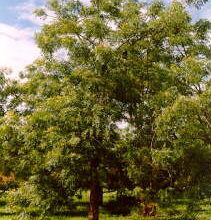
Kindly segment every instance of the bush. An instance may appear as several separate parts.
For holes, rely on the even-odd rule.
[[[137,205],[137,201],[135,197],[129,196],[121,196],[116,199],[117,200],[112,200],[110,201],[106,204],[104,206],[111,214],[116,215],[121,215],[126,216],[130,214],[131,213],[131,209],[135,206],[133,205]]]
[[[46,219],[48,215],[52,213],[52,214],[61,209],[69,209],[75,208],[75,204],[74,206],[71,196],[70,198],[64,198],[62,201],[62,197],[57,195],[59,194],[50,188],[48,189],[44,187],[41,189],[40,185],[33,184],[29,182],[25,182],[19,185],[21,186],[18,189],[9,191],[7,197],[9,206],[10,206],[12,211],[16,211],[17,215],[18,215],[17,219],[42,219],[40,220]]]

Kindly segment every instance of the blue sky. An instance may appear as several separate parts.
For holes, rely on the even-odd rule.
[[[16,76],[19,71],[23,70],[25,66],[29,64],[35,59],[39,56],[40,52],[34,43],[33,37],[35,32],[39,30],[43,22],[37,18],[32,14],[33,10],[39,7],[43,6],[46,0],[0,0],[0,67],[11,67]],[[193,7],[189,9],[195,21],[200,18],[206,18],[211,20],[211,0],[203,7],[199,10],[194,9]],[[163,0],[167,3],[169,3],[173,0]],[[87,3],[90,0],[82,0]]]
[[[0,0],[0,21],[1,23],[5,23],[11,25],[21,25],[22,27],[26,27],[32,25],[32,23],[26,20],[22,19],[21,18],[21,13],[26,13],[27,11],[27,6],[28,8],[28,12],[31,13],[30,10],[34,7],[43,5],[44,1],[45,0],[38,0],[34,1],[28,0]]]

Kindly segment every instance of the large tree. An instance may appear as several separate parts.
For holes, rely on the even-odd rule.
[[[51,211],[60,206],[66,206],[71,209],[71,197],[78,194],[82,190],[90,190],[89,219],[98,219],[98,209],[102,202],[102,198],[103,188],[116,189],[119,185],[120,179],[124,178],[123,172],[118,175],[117,170],[122,170],[116,142],[120,139],[117,131],[117,127],[114,122],[118,120],[121,114],[114,102],[108,102],[108,98],[96,93],[92,92],[95,86],[100,86],[98,80],[93,73],[88,70],[72,70],[70,66],[56,61],[40,60],[30,67],[27,75],[28,81],[18,86],[17,90],[20,94],[17,106],[8,112],[2,120],[1,133],[1,142],[8,158],[13,158],[15,165],[10,161],[8,169],[16,173],[16,176],[23,179],[25,188],[31,185],[37,193],[37,201],[31,200],[31,206],[38,202],[41,207],[47,211]],[[115,176],[117,181],[111,182],[111,176]],[[116,173],[112,174],[112,166]]]
[[[52,16],[50,24],[44,25],[36,37],[37,43],[43,53],[43,58],[35,62],[29,67],[26,76],[28,81],[17,86],[16,94],[10,102],[14,101],[13,110],[8,112],[2,121],[0,140],[7,158],[13,158],[10,164],[11,169],[35,187],[40,197],[40,201],[47,201],[46,205],[50,207],[49,200],[45,200],[50,194],[53,205],[57,204],[68,203],[70,197],[80,189],[89,189],[90,193],[89,220],[98,220],[98,213],[103,187],[115,189],[121,186],[128,186],[129,181],[125,176],[126,171],[132,183],[131,187],[141,187],[145,195],[146,202],[155,199],[160,189],[176,186],[178,168],[177,164],[181,160],[188,164],[184,150],[181,157],[177,156],[177,152],[171,149],[176,145],[174,140],[169,141],[168,136],[162,137],[156,125],[167,108],[173,105],[182,95],[188,98],[196,96],[192,90],[201,86],[209,74],[207,70],[207,59],[210,54],[207,38],[210,23],[202,20],[193,25],[190,17],[181,3],[174,1],[171,6],[167,7],[161,2],[156,1],[146,7],[142,2],[131,0],[94,0],[87,6],[76,0],[68,1],[51,0],[47,4],[48,11],[40,9],[35,12],[46,19],[50,10]],[[123,122],[131,127],[130,132],[125,132],[121,135],[117,126],[118,122]],[[185,68],[188,62],[193,64],[200,67],[194,72],[189,66],[183,75],[180,69]],[[191,170],[190,175],[196,175],[195,170]],[[114,183],[110,180],[116,176]],[[180,120],[180,116],[174,120]]]

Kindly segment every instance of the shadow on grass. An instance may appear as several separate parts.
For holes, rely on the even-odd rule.
[[[0,206],[5,206],[6,205],[6,201],[2,200],[0,200]]]
[[[62,211],[54,213],[54,216],[65,217],[86,217],[87,215],[87,211],[85,210],[75,210],[73,211]]]
[[[16,215],[14,213],[2,212],[0,212],[0,216],[9,216]]]
[[[89,203],[87,202],[79,201],[74,204],[77,206],[79,206],[88,207]]]

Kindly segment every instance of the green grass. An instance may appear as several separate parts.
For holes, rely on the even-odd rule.
[[[211,218],[211,200],[209,199],[210,200],[203,201],[202,204],[201,208],[202,208],[201,212],[199,214],[199,219],[202,220],[210,220]]]
[[[111,215],[107,209],[105,207],[100,209],[100,220],[153,220],[168,220],[172,219],[167,215],[171,212],[174,211],[175,213],[178,212],[184,211],[185,207],[184,202],[186,201],[182,200],[178,200],[177,202],[173,203],[171,203],[171,206],[166,206],[168,207],[163,206],[159,208],[158,213],[158,217],[154,218],[144,218],[139,216],[138,213],[138,208],[136,207],[135,206],[132,210],[131,215],[127,216],[117,216]],[[51,216],[50,219],[53,220],[87,220],[87,206],[88,208],[87,200],[87,195],[85,195],[82,200],[78,200],[76,201],[78,204],[77,209],[72,212],[68,214],[68,213],[59,214],[56,216]],[[211,201],[209,200],[203,200],[205,201],[201,201],[201,204],[200,209],[198,213],[198,219],[201,220],[211,220]],[[11,210],[7,209],[6,200],[4,199],[0,199],[0,220],[12,220],[14,216],[16,215],[11,213]],[[105,198],[105,202],[107,202],[112,198],[114,198],[114,195],[110,194],[112,195],[106,195]]]

